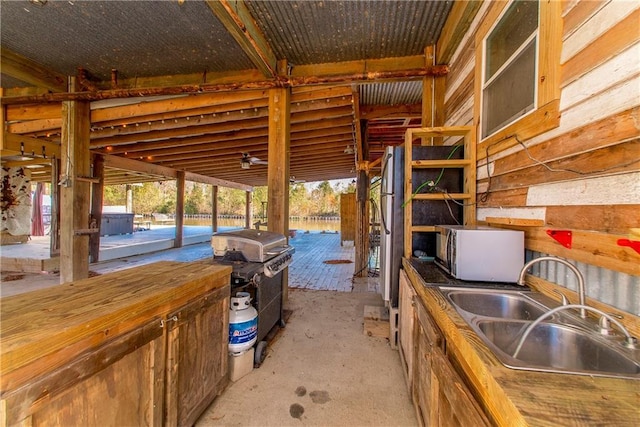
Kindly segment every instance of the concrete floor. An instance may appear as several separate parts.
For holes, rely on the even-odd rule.
[[[363,310],[365,305],[378,305],[381,297],[369,292],[345,292],[290,289],[288,307],[292,312],[287,325],[270,347],[265,360],[260,367],[229,386],[225,392],[217,398],[196,424],[197,427],[217,426],[418,426],[407,391],[397,351],[390,348],[387,339],[366,336],[363,332]]]
[[[378,288],[378,278],[359,278],[352,280],[353,264],[347,262],[334,264],[322,262],[328,260],[353,261],[354,246],[340,246],[339,234],[299,234],[291,243],[297,250],[289,270],[289,298],[284,308],[292,312],[285,326],[268,346],[266,358],[261,366],[228,387],[203,414],[197,425],[201,427],[210,426],[282,426],[295,425],[324,426],[416,426],[417,422],[407,390],[397,350],[391,349],[388,339],[366,336],[363,329],[364,305],[383,305],[381,297],[373,291]],[[100,274],[162,260],[194,261],[212,256],[210,243],[202,243],[184,247],[93,264],[89,267],[93,273]],[[3,297],[59,284],[59,274],[12,273],[3,271],[0,293]]]

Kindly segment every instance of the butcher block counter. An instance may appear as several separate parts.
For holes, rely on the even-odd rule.
[[[192,424],[227,384],[227,368],[229,281],[231,267],[174,262],[159,262],[0,299],[2,321],[0,325],[0,425],[42,425],[151,426]]]
[[[404,270],[401,274],[406,274],[414,293],[414,306],[421,305],[446,343],[446,357],[462,379],[456,388],[468,390],[472,405],[477,407],[481,417],[486,416],[486,425],[515,426],[590,426],[594,425],[637,426],[640,419],[640,381],[631,379],[611,378],[517,370],[508,368],[501,364],[438,289],[424,279],[424,272],[405,259],[403,263]],[[437,425],[433,417],[424,424]],[[419,366],[412,366],[414,372],[422,371]],[[426,413],[425,408],[417,408],[418,415],[422,411]],[[413,358],[414,364],[419,363],[420,358]],[[416,322],[421,322],[420,317],[416,316]],[[421,402],[414,397],[414,404]]]

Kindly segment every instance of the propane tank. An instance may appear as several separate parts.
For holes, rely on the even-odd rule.
[[[247,292],[237,292],[235,297],[231,297],[230,301],[229,324],[229,354],[239,354],[243,353],[252,347],[255,343],[257,339],[257,311],[251,304],[250,294]]]

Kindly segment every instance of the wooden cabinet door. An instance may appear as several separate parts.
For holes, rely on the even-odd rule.
[[[190,303],[167,317],[168,335],[166,407],[166,425],[191,426],[211,403],[224,389],[228,381],[228,372],[227,374],[229,287],[225,287],[214,290],[200,299]]]
[[[411,392],[412,388],[413,376],[414,343],[414,319],[415,315],[414,302],[414,298],[416,294],[404,270],[400,270],[399,285],[398,318],[398,347],[408,387]]]
[[[467,387],[444,354],[439,349],[432,352],[431,361],[433,395],[432,408],[433,412],[431,417],[432,425],[445,426],[487,426],[491,425]]]
[[[445,342],[442,334],[417,296],[415,304],[417,320],[415,383],[415,395],[414,402],[418,407],[418,414],[422,425],[435,426],[486,426],[490,425],[486,417],[473,396],[445,354]]]
[[[72,361],[35,379],[27,385],[4,394],[2,403],[4,414],[0,417],[2,425],[57,426],[162,426],[164,362],[164,338],[161,326],[161,320],[157,318],[142,326],[115,338],[94,349],[81,353]]]
[[[437,405],[436,392],[437,382],[434,383],[432,369],[432,356],[435,351],[439,351],[443,346],[443,339],[441,333],[434,324],[420,300],[418,296],[414,296],[414,305],[416,313],[415,355],[414,396],[414,403],[417,407],[418,418],[422,425],[430,426],[435,425],[433,415],[437,413]]]

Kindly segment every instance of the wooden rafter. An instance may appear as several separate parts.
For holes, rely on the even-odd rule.
[[[29,84],[41,87],[57,92],[63,92],[67,90],[67,78],[63,75],[52,71],[34,62],[3,47],[0,50],[0,61],[2,64],[2,73]]]
[[[212,11],[238,43],[256,67],[266,77],[276,77],[276,56],[242,0],[208,0],[207,4]]]

